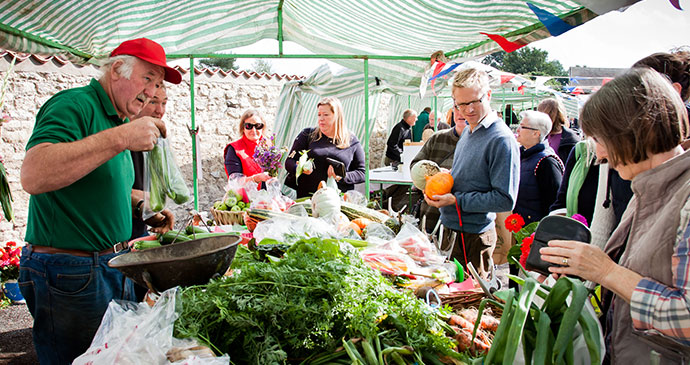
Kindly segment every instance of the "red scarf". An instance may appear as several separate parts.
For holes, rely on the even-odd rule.
[[[249,177],[262,172],[262,168],[256,163],[253,157],[258,140],[256,141],[251,141],[243,135],[240,139],[229,144],[235,149],[235,153],[239,158],[241,162],[244,176]]]

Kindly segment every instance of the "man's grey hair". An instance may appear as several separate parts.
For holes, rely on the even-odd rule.
[[[101,72],[101,79],[107,74],[115,62],[121,59],[123,62],[117,70],[120,75],[125,78],[129,80],[132,74],[133,69],[137,59],[135,56],[127,55],[117,55],[119,56],[110,57],[104,60],[104,63],[100,67],[99,71]]]
[[[415,111],[411,109],[406,109],[403,113],[402,119],[406,119],[412,115],[417,115],[416,111]]]
[[[551,119],[548,114],[542,112],[531,110],[524,110],[520,114],[521,121],[526,120],[527,127],[535,128],[539,131],[540,135],[540,142],[544,141],[551,131],[552,123]]]

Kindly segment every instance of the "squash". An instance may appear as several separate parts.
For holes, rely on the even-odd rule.
[[[430,176],[426,176],[426,182],[425,193],[427,197],[432,198],[437,195],[442,195],[450,193],[453,186],[454,181],[452,175],[446,172],[440,172]]]
[[[339,213],[341,209],[341,200],[337,189],[327,186],[327,184],[323,184],[314,194],[311,199],[312,209],[312,216],[316,218],[319,217],[324,217],[335,213]]]
[[[420,160],[411,167],[410,173],[414,186],[420,190],[424,192],[426,184],[426,176],[432,176],[439,172],[440,172],[440,168],[435,162],[427,160]]]

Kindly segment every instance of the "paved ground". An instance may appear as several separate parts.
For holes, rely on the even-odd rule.
[[[17,305],[16,304],[0,309],[0,364],[22,365],[27,364],[39,364],[33,346],[31,330],[33,324],[33,320],[25,304]]]

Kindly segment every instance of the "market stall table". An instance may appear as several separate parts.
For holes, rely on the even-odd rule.
[[[407,210],[411,209],[412,204],[411,191],[413,185],[411,177],[409,173],[409,169],[399,168],[394,171],[392,167],[388,166],[379,168],[369,171],[369,178],[371,183],[376,183],[380,184],[381,198],[381,206],[384,207],[383,194],[383,185],[387,184],[404,185],[408,186],[408,190],[409,204]]]

